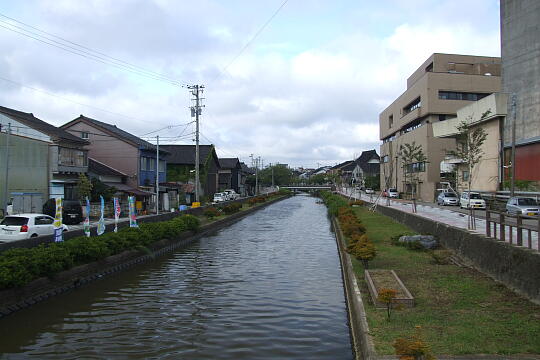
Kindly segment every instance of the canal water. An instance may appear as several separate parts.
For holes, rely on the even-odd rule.
[[[340,266],[336,245],[326,214],[326,208],[310,196],[296,196],[269,206],[212,235],[169,255],[41,303],[0,320],[0,359],[315,359],[353,359]]]

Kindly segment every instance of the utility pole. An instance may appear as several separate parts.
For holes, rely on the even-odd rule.
[[[9,169],[9,158],[10,146],[9,144],[11,132],[11,123],[8,123],[8,126],[6,136],[6,151],[5,172],[4,194],[5,198],[4,199],[4,216],[7,216],[7,211],[9,199],[8,193]]]
[[[260,194],[259,193],[258,180],[258,168],[260,160],[260,157],[259,157],[257,158],[256,159],[255,166],[256,184],[255,183],[256,191],[256,195]]]
[[[511,183],[510,196],[514,198],[515,186],[515,177],[516,173],[515,168],[516,168],[515,159],[515,154],[516,132],[516,106],[517,98],[515,93],[513,93],[511,98],[512,114],[512,136],[511,159]]]
[[[196,127],[196,138],[195,169],[195,201],[199,203],[199,182],[200,184],[199,174],[199,117],[202,111],[201,108],[204,107],[200,103],[204,98],[200,98],[200,94],[202,94],[204,87],[203,85],[192,85],[187,88],[191,90],[191,94],[195,97],[191,100],[195,101],[195,105],[191,107],[191,116],[195,117]]]
[[[156,144],[157,142],[156,149],[156,177],[155,181],[156,189],[156,214],[159,214],[159,135],[157,135],[156,138]]]
[[[271,164],[270,163],[272,174],[272,188],[274,188],[274,166]]]

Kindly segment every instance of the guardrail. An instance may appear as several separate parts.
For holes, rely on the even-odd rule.
[[[523,243],[525,237],[527,242],[527,248],[532,249],[533,239],[533,232],[536,232],[538,238],[535,250],[540,251],[540,217],[535,218],[533,217],[518,215],[511,215],[506,213],[489,210],[486,210],[486,233],[487,237],[494,238],[501,241],[509,241],[510,244],[514,244],[514,229],[516,230],[515,245],[520,246],[524,246]],[[536,224],[532,225],[523,223],[523,220],[529,220]],[[527,235],[524,237],[524,231]]]

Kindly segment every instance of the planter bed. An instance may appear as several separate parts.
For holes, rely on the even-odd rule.
[[[374,305],[378,308],[386,308],[385,304],[378,301],[379,290],[385,288],[397,291],[396,297],[393,301],[393,303],[402,305],[406,307],[414,307],[414,298],[397,275],[394,270],[365,270],[365,279]]]

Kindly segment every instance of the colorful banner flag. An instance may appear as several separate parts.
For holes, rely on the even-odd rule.
[[[130,227],[138,227],[136,219],[135,200],[135,196],[130,196],[128,197],[129,211]]]
[[[102,196],[100,194],[100,200],[101,204],[100,209],[100,218],[98,222],[97,233],[98,236],[103,234],[105,231],[104,212],[104,200]]]
[[[117,232],[118,228],[118,221],[121,213],[121,209],[119,199],[117,198],[113,198],[114,207],[115,223],[114,232]]]
[[[56,206],[55,213],[55,219],[53,223],[54,229],[54,236],[55,242],[62,242],[63,240],[62,209],[62,198],[56,198],[55,202]]]
[[[91,208],[90,203],[88,197],[86,197],[86,215],[83,226],[84,232],[87,237],[90,237],[90,224],[89,215],[90,217]]]

